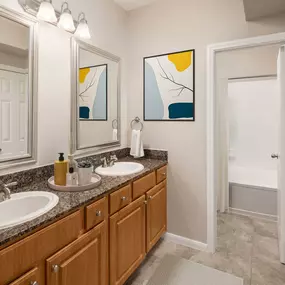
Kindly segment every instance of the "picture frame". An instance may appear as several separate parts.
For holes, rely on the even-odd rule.
[[[145,57],[143,59],[143,113],[144,121],[180,121],[195,122],[195,49],[193,49],[175,52]]]

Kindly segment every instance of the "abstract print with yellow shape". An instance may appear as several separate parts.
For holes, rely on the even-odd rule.
[[[86,78],[86,77],[90,71],[90,68],[82,68],[80,69],[79,70],[79,80],[80,84],[84,83]]]
[[[175,54],[168,55],[168,59],[174,64],[178,72],[182,72],[184,71],[191,66],[192,62],[192,51],[188,51],[190,52],[175,53]]]

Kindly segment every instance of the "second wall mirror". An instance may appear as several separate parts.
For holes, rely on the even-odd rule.
[[[106,147],[120,145],[120,118],[119,114],[120,106],[120,58],[77,39],[72,39],[72,75],[71,122],[71,153],[75,153],[95,150]]]

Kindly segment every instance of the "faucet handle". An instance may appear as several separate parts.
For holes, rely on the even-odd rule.
[[[116,155],[111,155],[110,158],[110,160],[117,161],[118,161],[118,159]]]
[[[18,185],[18,183],[16,182],[10,182],[12,183],[4,184],[5,187],[14,187]]]

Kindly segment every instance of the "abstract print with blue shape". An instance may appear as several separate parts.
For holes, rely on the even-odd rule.
[[[145,120],[186,120],[193,121],[195,116],[195,111],[194,98],[195,94],[194,89],[194,76],[195,54],[195,50],[145,58],[144,67],[144,116]]]

